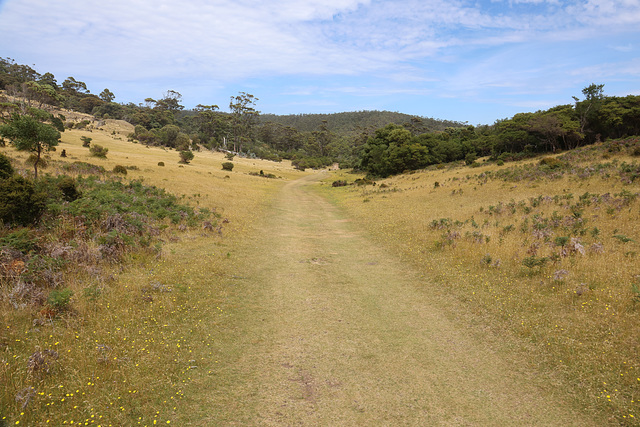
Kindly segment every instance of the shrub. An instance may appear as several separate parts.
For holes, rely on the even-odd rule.
[[[52,290],[47,298],[47,302],[50,307],[54,310],[58,312],[67,311],[69,308],[70,300],[73,295],[73,291],[67,288],[60,290]]]
[[[0,246],[8,246],[26,254],[37,249],[38,248],[37,239],[34,232],[26,228],[20,228],[5,236],[0,238]]]
[[[337,180],[332,183],[332,187],[338,187],[347,186],[347,181],[345,180]]]
[[[95,144],[94,145],[90,147],[90,151],[91,155],[97,157],[102,158],[106,158],[108,152],[108,148],[100,146],[101,145]]]
[[[545,157],[540,160],[539,165],[541,166],[545,166],[550,169],[559,169],[567,165],[566,164],[566,163],[561,160],[557,158],[551,157]]]
[[[0,179],[4,179],[8,178],[14,174],[14,170],[12,166],[9,158],[5,155],[1,153],[0,154]]]
[[[165,163],[161,161],[156,164],[161,167],[164,167],[165,165]]]
[[[186,164],[188,164],[192,159],[193,161],[194,156],[193,152],[189,150],[184,150],[179,152],[180,159],[179,163]]]
[[[91,144],[92,138],[85,136],[81,136],[82,144],[83,147],[89,148]]]
[[[531,269],[544,266],[549,259],[549,258],[545,257],[541,257],[532,256],[525,258],[524,258],[522,262],[523,265]]]
[[[120,165],[116,165],[113,169],[113,173],[125,175],[127,175],[127,168],[124,166]]]
[[[468,165],[472,165],[477,159],[477,154],[474,152],[469,152],[465,157],[465,164]]]
[[[235,156],[235,154],[230,152],[228,153],[226,153],[225,156],[226,159],[232,161]]]
[[[36,192],[33,182],[18,175],[14,175],[6,179],[0,181],[0,221],[6,224],[30,225],[37,221],[45,209],[45,196]]]
[[[222,163],[222,168],[223,170],[232,171],[234,166],[235,165],[231,162],[226,162]]]
[[[79,198],[81,194],[77,188],[76,182],[72,177],[64,176],[60,178],[57,184],[58,189],[59,188],[63,195],[64,200],[71,202]]]

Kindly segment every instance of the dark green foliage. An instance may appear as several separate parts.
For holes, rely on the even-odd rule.
[[[373,137],[369,138],[363,148],[360,167],[374,176],[386,177],[390,175],[400,173],[406,170],[412,170],[421,168],[429,164],[428,153],[428,148],[415,140],[412,135],[411,132],[401,126],[391,124],[381,129],[378,129]]]
[[[90,147],[90,152],[92,156],[102,158],[106,158],[109,150],[107,148],[97,144],[95,144]]]
[[[4,246],[13,248],[26,254],[37,249],[38,247],[38,240],[33,231],[27,228],[20,228],[0,238],[0,247],[4,247]]]
[[[531,257],[524,258],[522,262],[523,265],[531,269],[544,266],[549,259],[548,257],[543,257],[529,256]]]
[[[82,146],[86,148],[89,148],[91,145],[92,138],[85,136],[81,136]]]
[[[551,157],[544,157],[539,162],[540,166],[544,166],[550,169],[560,169],[568,165],[564,162],[557,158]]]
[[[59,177],[57,182],[57,186],[62,193],[64,200],[71,202],[75,200],[81,196],[81,194],[77,188],[76,182],[73,178],[66,176]]]
[[[165,166],[165,163],[161,161],[156,164],[161,167]]]
[[[9,158],[5,155],[2,153],[0,153],[0,179],[5,179],[13,175],[14,171]]]
[[[180,151],[179,155],[180,159],[179,163],[186,164],[188,164],[192,159],[193,161],[194,156],[193,152],[189,150],[183,150],[185,151]]]
[[[318,124],[326,120],[328,131],[339,134],[357,133],[359,129],[372,128],[376,129],[390,124],[405,125],[413,131],[442,131],[448,127],[458,127],[463,125],[459,122],[435,119],[426,117],[421,117],[389,111],[359,111],[328,114],[307,114],[285,115],[261,114],[260,119],[262,124],[270,122],[286,127],[294,128],[301,132],[312,132],[317,129]]]
[[[332,187],[339,187],[346,186],[348,185],[346,180],[337,180],[332,183]]]
[[[61,312],[69,310],[71,298],[74,294],[72,290],[67,288],[59,290],[52,290],[49,295],[47,299],[47,303],[50,307],[56,311]]]
[[[60,137],[60,132],[53,127],[44,123],[39,122],[36,118],[26,115],[22,116],[14,112],[10,121],[6,124],[0,126],[0,135],[9,139],[18,150],[30,152],[34,155],[34,160],[32,163],[34,167],[34,175],[37,180],[38,173],[38,166],[42,160],[41,158],[44,152],[53,150],[58,144]]]
[[[222,163],[222,169],[228,171],[232,171],[234,166],[235,165],[231,162],[226,162]]]
[[[45,208],[46,204],[44,194],[36,192],[33,182],[18,175],[14,175],[6,179],[0,180],[0,221],[5,224],[17,225],[21,225],[25,226],[33,224],[39,219]]]
[[[90,220],[96,220],[111,215],[121,214],[130,215],[134,218],[140,216],[160,220],[168,218],[175,223],[180,223],[183,219],[190,223],[198,219],[202,216],[195,213],[192,207],[179,204],[177,198],[161,189],[151,186],[144,186],[140,181],[135,181],[125,184],[115,181],[100,181],[95,177],[79,178],[78,184],[82,191],[82,197],[69,204],[64,211],[75,216],[81,215]]]
[[[113,173],[125,175],[127,175],[127,168],[124,166],[120,165],[116,165],[113,169]]]

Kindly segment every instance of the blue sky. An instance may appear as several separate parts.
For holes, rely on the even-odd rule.
[[[321,113],[362,110],[387,110],[486,125],[524,111],[533,111],[572,102],[572,95],[581,96],[581,89],[592,83],[605,84],[606,95],[640,94],[640,0],[486,0],[468,1],[446,0],[184,0],[178,1],[156,0],[0,0],[0,57],[11,57],[19,63],[34,65],[37,72],[52,72],[60,84],[68,75],[85,82],[92,93],[98,94],[107,87],[116,95],[116,101],[140,103],[147,97],[159,98],[169,89],[181,92],[185,106],[216,104],[227,111],[229,97],[243,90],[259,98],[257,108],[266,114]]]

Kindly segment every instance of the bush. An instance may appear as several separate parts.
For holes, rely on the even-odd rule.
[[[113,169],[113,173],[125,175],[127,175],[127,168],[124,166],[120,165],[116,165]]]
[[[64,176],[60,178],[57,184],[58,189],[59,188],[63,195],[64,200],[71,202],[79,198],[81,194],[77,188],[76,182],[72,177]]]
[[[73,295],[73,291],[67,288],[60,290],[52,290],[47,298],[47,302],[50,307],[54,310],[58,312],[67,311],[69,308],[70,300]]]
[[[193,152],[189,150],[185,150],[179,152],[180,159],[179,163],[186,164],[188,164],[192,159],[193,161],[194,156]]]
[[[347,186],[347,181],[345,180],[337,180],[332,183],[332,187],[338,187]]]
[[[226,162],[222,163],[222,168],[223,170],[232,171],[234,166],[235,165],[231,162]]]
[[[33,182],[18,175],[14,175],[6,179],[0,181],[0,220],[5,224],[29,225],[35,223],[44,211],[46,197],[42,194],[36,192]]]
[[[164,167],[165,165],[165,163],[161,161],[156,164],[161,167]]]
[[[567,165],[566,163],[561,160],[557,158],[551,157],[545,157],[540,160],[539,164],[540,166],[544,166],[550,169],[559,169]]]
[[[97,144],[94,144],[94,145],[90,147],[90,151],[91,155],[97,157],[102,158],[106,158],[108,151],[108,149]]]
[[[91,144],[92,138],[85,136],[81,136],[82,144],[83,147],[89,148]]]
[[[25,254],[38,249],[38,242],[34,232],[26,228],[20,228],[5,236],[0,238],[0,246],[8,246],[17,250]]]
[[[0,179],[4,179],[8,178],[14,174],[14,170],[12,166],[9,158],[5,155],[1,153],[0,154]]]

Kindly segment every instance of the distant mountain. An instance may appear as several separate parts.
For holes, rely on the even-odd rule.
[[[367,128],[378,129],[391,123],[400,125],[409,124],[418,133],[429,131],[441,131],[448,127],[464,127],[466,123],[410,115],[396,112],[375,111],[362,111],[327,114],[298,114],[286,115],[260,114],[260,123],[273,122],[292,127],[301,132],[309,132],[317,130],[323,121],[327,121],[327,130],[337,134],[346,134],[358,132]]]

